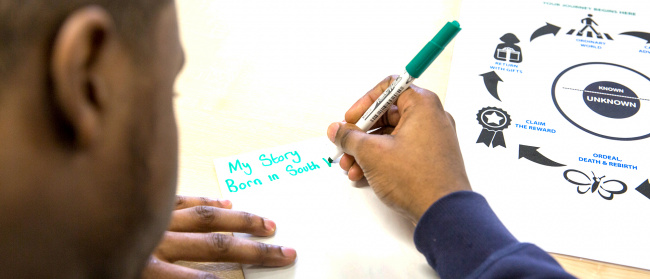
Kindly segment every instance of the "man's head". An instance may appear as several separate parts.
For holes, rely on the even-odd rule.
[[[167,225],[176,185],[177,150],[176,129],[172,103],[174,80],[183,63],[183,55],[178,36],[175,7],[171,0],[0,0],[0,214],[0,245],[6,265],[0,273],[0,277],[86,277],[126,277],[136,275]]]

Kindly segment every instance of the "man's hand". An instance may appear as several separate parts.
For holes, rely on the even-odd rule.
[[[270,220],[248,213],[230,210],[232,204],[228,201],[185,197],[177,196],[176,207],[173,212],[169,228],[158,246],[151,256],[143,273],[143,278],[213,278],[204,272],[172,264],[177,261],[218,262],[234,262],[267,266],[285,266],[294,262],[297,254],[294,249],[261,243],[214,232],[240,232],[247,233],[257,236],[270,236],[274,234],[276,229],[275,223]]]
[[[393,81],[396,77],[387,77],[353,105],[344,116],[347,123],[332,123],[328,129],[328,137],[346,153],[340,160],[340,167],[348,172],[349,178],[354,181],[361,179],[365,176],[370,185],[381,200],[416,222],[435,201],[452,192],[471,189],[465,170],[456,134],[455,123],[451,115],[445,111],[437,95],[427,90],[414,86],[405,91],[396,102],[374,126],[375,131],[371,134],[367,134],[351,123],[356,123],[364,113]]]

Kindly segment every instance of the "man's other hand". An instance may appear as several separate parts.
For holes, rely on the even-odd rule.
[[[211,274],[174,264],[177,261],[216,262],[233,262],[275,267],[288,265],[294,262],[297,255],[295,249],[261,243],[215,232],[235,232],[248,233],[255,236],[271,236],[275,233],[276,225],[273,221],[248,213],[231,210],[232,206],[230,201],[178,196],[176,200],[176,207],[172,214],[170,225],[158,246],[150,257],[143,273],[143,278],[212,278]]]

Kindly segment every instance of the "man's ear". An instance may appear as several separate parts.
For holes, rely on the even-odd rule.
[[[101,64],[112,59],[105,59],[106,55],[110,55],[118,44],[114,41],[118,39],[112,17],[102,7],[90,6],[76,11],[67,18],[57,33],[52,50],[50,74],[53,85],[52,97],[55,108],[61,115],[73,134],[74,145],[82,147],[87,146],[100,136],[102,127],[103,107],[109,94],[108,81],[105,71],[107,67],[101,67]]]

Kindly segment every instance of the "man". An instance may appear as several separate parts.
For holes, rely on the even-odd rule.
[[[179,41],[174,3],[170,0],[71,0],[49,1],[0,0],[1,40],[0,53],[0,181],[2,185],[0,227],[0,243],[3,265],[0,271],[0,278],[133,278],[141,275],[150,278],[196,278],[207,274],[168,263],[180,259],[200,261],[233,261],[275,266],[291,264],[297,256],[295,250],[237,239],[209,232],[218,231],[239,231],[267,237],[275,231],[274,222],[249,214],[227,210],[231,205],[225,202],[186,198],[175,201],[177,158],[177,136],[172,104],[174,80],[183,63],[183,52]],[[175,204],[177,211],[169,215]]]
[[[290,248],[263,244],[213,233],[217,231],[236,231],[262,236],[272,235],[277,227],[273,221],[250,214],[232,211],[230,202],[195,198],[174,198],[177,162],[177,136],[172,104],[174,80],[183,63],[183,53],[179,42],[174,3],[170,0],[0,0],[0,130],[0,181],[2,185],[0,225],[0,245],[4,264],[0,272],[0,278],[211,278],[210,274],[171,264],[175,260],[240,262],[269,266],[284,266],[294,262],[297,252]],[[474,272],[477,276],[492,275],[524,274],[521,258],[534,270],[552,276],[568,276],[547,254],[535,247],[518,243],[498,221],[484,201],[470,190],[457,142],[452,117],[445,113],[434,93],[414,87],[404,94],[379,125],[384,135],[366,135],[349,124],[333,124],[327,134],[349,153],[340,162],[353,180],[366,176],[381,199],[419,224],[416,233],[416,244],[443,277],[458,278]],[[349,110],[346,120],[353,123],[389,83],[387,78]],[[388,178],[386,169],[399,165],[399,161],[413,163],[412,170]],[[455,233],[476,243],[459,242],[449,233]],[[496,239],[476,239],[478,229]],[[517,268],[509,268],[504,259],[514,259]],[[373,147],[386,152],[377,154]],[[522,273],[503,273],[509,270]]]

